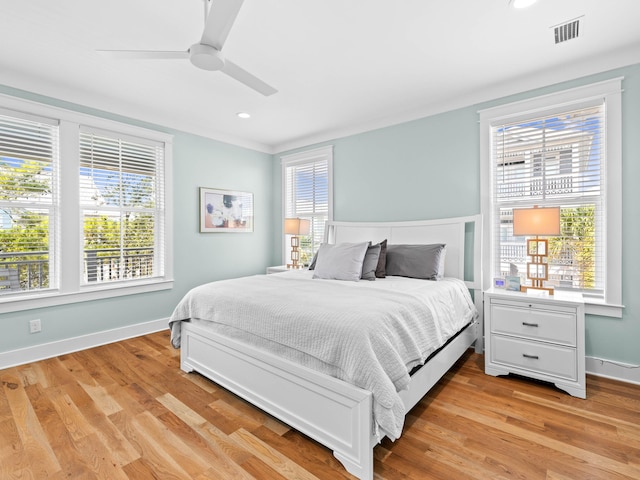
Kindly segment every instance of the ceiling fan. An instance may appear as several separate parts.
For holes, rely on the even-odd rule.
[[[135,50],[97,50],[117,58],[142,59],[189,59],[193,65],[204,70],[215,71],[219,70],[231,77],[265,96],[276,94],[277,90],[224,57],[221,52],[224,44],[242,5],[244,0],[203,0],[205,21],[204,31],[199,43],[194,44],[185,51],[157,51]]]

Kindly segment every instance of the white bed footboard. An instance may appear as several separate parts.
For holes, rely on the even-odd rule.
[[[349,472],[362,480],[373,480],[373,449],[383,438],[374,434],[372,415],[372,393],[260,350],[256,349],[185,322],[182,326],[181,369],[187,372],[196,371],[327,447]],[[408,390],[400,392],[407,413],[474,342],[477,337],[478,323],[474,322],[444,348],[413,376]]]
[[[231,391],[294,428],[314,439],[333,451],[335,456],[350,473],[364,480],[373,479],[372,422],[372,393],[265,352],[253,349],[243,344],[207,331],[186,322],[182,326],[181,369],[187,372],[196,371]]]

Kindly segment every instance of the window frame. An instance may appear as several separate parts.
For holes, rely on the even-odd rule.
[[[624,307],[622,303],[622,158],[622,111],[621,98],[623,77],[617,77],[612,79],[486,109],[479,111],[480,123],[481,208],[483,216],[483,256],[485,261],[484,284],[490,286],[495,275],[493,257],[495,250],[493,243],[493,226],[496,221],[493,203],[493,167],[491,153],[493,148],[491,131],[492,127],[505,122],[511,122],[537,115],[552,115],[562,110],[600,99],[604,100],[606,121],[605,156],[606,160],[603,167],[605,204],[604,213],[605,224],[604,255],[606,259],[606,270],[604,274],[604,299],[585,297],[586,313],[591,314],[621,318]]]
[[[53,269],[59,272],[57,286],[44,290],[3,295],[0,299],[0,314],[33,309],[169,289],[173,288],[173,207],[172,168],[173,136],[169,134],[84,113],[6,95],[0,93],[0,107],[15,111],[53,119],[59,121],[59,169],[58,173],[59,199],[57,219]],[[164,200],[162,247],[164,258],[163,274],[155,277],[89,285],[82,284],[82,227],[80,219],[79,181],[80,155],[80,127],[94,128],[133,137],[139,137],[164,144],[163,182]],[[62,241],[60,232],[64,232],[64,241]]]
[[[286,174],[287,167],[297,165],[312,164],[321,161],[327,161],[328,189],[328,204],[327,221],[333,221],[333,145],[329,145],[322,147],[282,156],[280,157],[281,163],[281,175],[282,199],[281,219],[283,227],[286,214],[287,181]],[[282,229],[282,259],[285,264],[289,262],[290,248],[287,241],[287,236],[284,232],[284,226]]]

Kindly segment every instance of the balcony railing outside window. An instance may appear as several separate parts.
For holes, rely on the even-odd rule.
[[[153,277],[154,253],[153,249],[133,248],[126,248],[121,250],[125,255],[120,255],[120,249],[85,250],[84,255],[84,266],[83,270],[84,282],[89,284],[117,280],[129,280]],[[5,272],[0,275],[0,295],[25,291],[41,290],[50,288],[49,279],[49,261],[47,257],[47,252],[20,252],[19,254],[13,253],[0,253],[0,272]]]

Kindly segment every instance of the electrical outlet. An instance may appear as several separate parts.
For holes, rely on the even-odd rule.
[[[37,333],[41,331],[41,320],[39,319],[34,319],[29,322],[29,325],[30,333]]]

